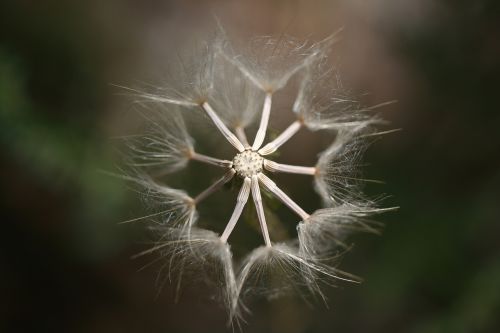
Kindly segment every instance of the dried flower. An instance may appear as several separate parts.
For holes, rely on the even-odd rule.
[[[231,319],[239,316],[245,307],[241,301],[247,296],[256,294],[277,295],[284,291],[296,289],[322,295],[319,281],[325,279],[357,281],[355,277],[337,269],[335,258],[339,251],[347,247],[344,241],[347,235],[356,230],[376,232],[377,226],[368,216],[385,211],[376,207],[374,200],[367,199],[360,191],[359,161],[366,146],[366,138],[378,134],[373,128],[380,121],[370,108],[364,108],[344,91],[336,72],[328,67],[327,53],[337,38],[333,36],[317,44],[300,43],[289,38],[276,39],[265,37],[253,40],[246,52],[236,51],[223,37],[204,47],[200,56],[188,59],[177,81],[152,93],[140,93],[142,105],[150,110],[146,117],[152,128],[148,135],[130,138],[128,142],[133,155],[132,166],[143,170],[129,179],[141,186],[145,195],[159,207],[153,216],[161,216],[160,220],[150,228],[160,236],[157,245],[144,253],[158,251],[168,259],[171,272],[202,270],[205,278],[213,277],[213,285],[221,288],[219,295],[229,312]],[[277,163],[268,156],[276,151],[302,128],[334,131],[337,137],[330,147],[321,153],[317,162],[309,167]],[[241,187],[237,196],[233,212],[220,236],[196,225],[198,215],[196,208],[206,198],[236,177],[241,179]],[[225,160],[197,153],[194,141],[186,129],[182,115],[189,112],[203,112],[220,133],[236,150],[233,160]],[[204,191],[193,197],[184,192],[158,183],[155,179],[160,174],[174,172],[184,167],[191,160],[218,166],[224,171],[221,177]],[[255,207],[264,245],[250,252],[236,270],[228,241],[250,197]],[[291,209],[298,217],[298,238],[284,243],[272,242],[273,235],[269,233],[261,192],[263,188]],[[311,213],[307,212],[277,185],[268,175],[279,172],[310,176],[326,207]],[[285,87],[292,77],[298,81],[298,92],[291,111],[297,118],[279,136],[265,144],[274,93]],[[258,127],[254,140],[248,141],[245,130],[258,119]]]

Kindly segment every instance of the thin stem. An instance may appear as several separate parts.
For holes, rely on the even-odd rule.
[[[232,232],[241,214],[246,203],[247,203],[250,192],[251,184],[251,179],[248,177],[246,177],[243,184],[241,188],[238,196],[236,205],[232,215],[225,229],[219,239],[224,243],[226,243],[228,238]]]
[[[230,143],[240,152],[244,151],[245,149],[242,143],[238,139],[227,127],[208,103],[209,102],[204,102],[201,106],[205,111],[219,130],[228,141]]]
[[[273,161],[265,159],[263,164],[265,169],[272,172],[280,172],[297,174],[310,175],[314,175],[318,172],[316,167],[309,167],[299,166],[284,164],[277,163]]]
[[[267,131],[270,114],[272,101],[272,95],[271,93],[267,93],[265,97],[259,128],[256,135],[252,148],[256,152],[261,146],[265,138],[266,132]]]
[[[248,141],[244,128],[240,126],[236,126],[235,129],[234,127],[235,133],[238,138],[245,147],[245,149],[251,148],[251,147],[248,142]]]
[[[197,161],[217,166],[225,168],[230,168],[232,165],[232,161],[219,159],[205,155],[197,153],[193,151],[189,153],[189,158]]]
[[[274,152],[291,138],[302,128],[303,124],[302,120],[296,120],[290,125],[275,139],[267,144],[259,150],[259,154],[266,155],[270,154]]]
[[[231,168],[219,179],[206,189],[195,197],[193,200],[193,204],[197,204],[219,189],[226,183],[230,181],[234,176],[236,172],[233,168]]]
[[[259,221],[266,246],[271,247],[271,243],[263,207],[261,194],[260,192],[258,176],[254,175],[251,180],[252,197],[256,208]]]
[[[286,205],[298,215],[305,221],[311,216],[307,213],[297,204],[285,193],[270,179],[261,172],[258,177],[260,182],[264,185],[264,187],[272,193]]]

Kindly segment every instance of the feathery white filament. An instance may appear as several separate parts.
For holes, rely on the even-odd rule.
[[[266,176],[261,173],[258,176],[260,181],[264,186],[267,189],[298,215],[305,221],[310,215],[307,213],[297,204],[285,193],[270,179]]]
[[[264,239],[266,246],[271,247],[271,243],[268,230],[265,216],[262,201],[258,180],[258,175],[253,175],[251,181],[251,185],[253,200],[256,208],[259,221]]]
[[[267,92],[264,102],[261,119],[258,131],[257,132],[252,148],[255,151],[259,150],[265,138],[266,133],[268,125],[270,115],[272,99],[272,94]]]
[[[182,99],[170,98],[157,95],[148,93],[140,93],[140,97],[150,101],[164,103],[175,105],[191,107],[199,105],[197,103],[187,100]]]
[[[290,125],[275,139],[267,144],[262,148],[258,151],[262,155],[266,155],[270,154],[274,152],[291,138],[302,128],[304,122],[297,120]]]
[[[152,179],[145,175],[138,175],[134,177],[121,175],[113,175],[139,186],[139,192],[149,200],[151,206],[155,211],[154,213],[141,217],[128,220],[120,223],[126,223],[141,220],[155,216],[161,217],[160,224],[180,226],[180,229],[189,230],[196,221],[197,217],[196,207],[193,200],[185,191],[158,184]]]
[[[153,103],[142,106],[141,115],[147,122],[147,135],[135,135],[126,137],[125,142],[132,153],[130,165],[134,167],[146,168],[154,173],[166,174],[176,171],[185,167],[189,159],[187,152],[193,150],[194,141],[187,131],[185,123],[178,107],[165,108],[165,106],[158,103]]]
[[[138,254],[138,256],[150,253],[156,251],[161,251],[163,256],[167,256],[170,274],[176,271],[180,277],[183,275],[198,275],[200,268],[203,272],[203,277],[220,282],[217,285],[219,293],[218,297],[231,312],[231,318],[238,315],[236,304],[238,299],[236,279],[235,278],[231,252],[228,244],[221,242],[217,234],[209,230],[193,227],[189,234],[177,229],[159,226],[157,231],[162,234],[169,235],[169,238],[158,242],[153,248]]]
[[[262,246],[253,250],[245,259],[238,276],[237,285],[238,294],[242,294],[244,289],[255,289],[261,292],[266,292],[273,296],[283,292],[287,292],[293,289],[295,290],[300,286],[307,285],[310,292],[322,296],[322,293],[319,287],[319,282],[323,279],[327,278],[352,282],[360,282],[360,279],[352,275],[325,265],[318,261],[314,261],[303,257],[298,253],[296,249],[286,244],[276,244],[272,247]],[[278,284],[275,288],[269,285]]]
[[[220,238],[222,242],[226,243],[228,238],[232,232],[242,212],[244,207],[247,203],[250,192],[251,184],[251,178],[246,177],[240,190],[235,208],[229,222],[228,223]]]
[[[234,64],[223,57],[216,57],[216,64],[219,65],[214,74],[214,86],[210,98],[212,107],[217,111],[219,116],[229,128],[237,129],[237,127],[246,128],[254,122],[256,117],[260,115],[262,108],[262,101],[265,93],[245,77],[242,76],[240,71]]]
[[[325,51],[325,49],[335,41],[335,34],[316,45],[312,45],[306,42],[302,42],[291,39],[288,35],[285,39],[281,37],[276,39],[267,37],[256,38],[252,40],[244,55],[240,54],[227,45],[226,49],[222,51],[222,56],[234,64],[249,81],[263,91],[277,91],[285,87],[291,77],[303,69],[311,64],[313,60]]]
[[[290,165],[277,163],[273,161],[265,159],[263,164],[265,169],[272,172],[280,172],[296,174],[313,175],[315,175],[317,170],[315,167],[309,167]]]
[[[344,130],[339,131],[335,140],[330,147],[321,153],[316,165],[317,173],[315,176],[315,188],[326,204],[351,202],[356,205],[365,201],[365,200],[358,190],[360,181],[359,177],[359,161],[363,152],[367,144],[359,140],[356,132]]]
[[[240,152],[244,151],[246,149],[243,145],[238,139],[227,127],[208,103],[204,102],[202,105],[202,107],[213,122],[219,130],[228,141],[230,143]]]

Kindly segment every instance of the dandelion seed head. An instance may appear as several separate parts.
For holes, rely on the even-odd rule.
[[[142,93],[144,107],[156,110],[144,118],[152,125],[146,135],[132,138],[129,145],[132,155],[131,167],[142,175],[128,178],[140,186],[146,201],[157,210],[153,215],[162,217],[149,228],[160,238],[155,246],[143,253],[159,252],[166,260],[169,272],[180,280],[202,280],[218,291],[219,299],[228,311],[230,320],[240,317],[247,307],[242,303],[252,295],[264,295],[271,298],[292,291],[306,298],[310,296],[323,298],[322,285],[343,281],[357,282],[358,278],[337,269],[339,253],[345,252],[347,237],[354,231],[378,232],[377,225],[368,217],[386,210],[376,208],[377,200],[369,199],[362,193],[361,156],[368,146],[367,137],[380,134],[372,129],[381,122],[378,116],[345,93],[337,73],[327,60],[329,51],[336,39],[332,36],[318,43],[300,42],[286,36],[278,38],[265,37],[254,39],[247,48],[239,48],[220,37],[213,43],[206,43],[197,61],[185,68],[177,81],[171,82],[151,93]],[[326,130],[336,132],[334,143],[318,155],[318,160],[305,167],[272,162],[272,154],[305,127],[313,131]],[[231,161],[199,153],[193,138],[186,128],[183,116],[193,112],[204,113],[216,130],[214,135],[221,135],[236,151]],[[241,186],[232,204],[234,209],[220,233],[199,227],[197,207],[204,204],[205,199],[223,188],[235,176],[242,180],[233,183]],[[175,189],[157,180],[185,167],[189,163],[203,163],[223,169],[222,176],[200,193],[192,195],[183,190]],[[231,250],[232,235],[248,202],[253,202],[264,244],[250,251],[240,263],[234,259]],[[308,213],[271,179],[277,171],[313,178],[314,188],[322,199],[324,207]],[[265,143],[275,92],[286,86],[292,77],[298,82],[298,90],[290,112],[298,118],[273,140]],[[262,188],[285,205],[301,219],[297,227],[297,238],[277,243],[268,227],[269,210],[261,193]],[[254,139],[248,138],[245,129],[256,122],[258,126]],[[182,63],[193,62],[187,56]]]

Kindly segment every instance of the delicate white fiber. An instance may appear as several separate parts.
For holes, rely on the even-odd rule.
[[[183,119],[178,109],[171,106],[167,108],[159,103],[151,103],[143,105],[142,114],[146,121],[148,128],[145,134],[126,137],[125,142],[129,149],[130,153],[130,163],[133,167],[149,169],[150,174],[167,174],[184,168],[190,159],[189,154],[193,149],[194,141],[188,133]]]
[[[216,67],[214,75],[214,86],[210,97],[210,101],[215,109],[227,126],[233,129],[242,128],[246,128],[256,121],[262,109],[262,102],[264,99],[264,93],[245,77],[235,65],[223,57],[219,56],[216,63]]]
[[[325,205],[329,206],[347,203],[358,205],[362,205],[366,199],[361,191],[360,184],[363,180],[360,171],[362,155],[366,148],[366,144],[362,139],[358,138],[356,133],[344,130],[345,131],[339,131],[332,145],[320,154],[316,165],[315,188],[324,201]]]
[[[147,91],[138,92],[137,96],[142,100],[148,101],[161,102],[166,104],[179,105],[187,107],[195,107],[206,101],[213,92],[214,78],[215,71],[218,46],[221,40],[216,37],[212,42],[203,42],[177,47],[172,54],[176,54],[175,58],[170,62],[167,72],[168,81],[161,85]]]
[[[295,247],[288,244],[281,243],[272,245],[272,247],[264,246],[254,249],[244,260],[240,269],[237,280],[238,292],[240,298],[245,299],[252,295],[263,295],[271,298],[280,296],[285,293],[293,292],[304,296],[308,296],[303,292],[308,292],[312,296],[318,295],[323,298],[320,286],[322,282],[333,284],[339,280],[354,282],[360,281],[355,277],[336,269],[335,267],[322,265],[320,262],[310,260],[310,258],[301,256],[299,252]]]
[[[338,73],[335,68],[332,68],[325,53],[317,55],[301,72],[299,91],[293,106],[293,110],[301,121],[311,130],[338,130],[376,123],[381,121],[367,108],[363,108],[360,102],[354,99],[348,91],[344,89]]]
[[[252,39],[248,45],[241,50],[237,50],[227,43],[222,51],[222,55],[235,64],[246,77],[256,86],[260,89],[266,92],[273,92],[282,89],[287,83],[292,76],[311,62],[314,57],[320,50],[316,45],[312,45],[306,42],[302,42],[293,39],[288,36],[284,36],[276,38],[266,36]]]
[[[239,316],[237,288],[233,267],[232,254],[230,250],[230,246],[226,243],[221,241],[218,235],[211,231],[194,227],[188,234],[178,229],[160,226],[154,228],[156,232],[163,236],[157,244],[139,255],[157,251],[167,260],[169,275],[170,279],[177,279],[177,284],[180,285],[182,281],[195,282],[208,285],[210,291],[215,291],[214,298],[220,300],[230,314],[230,320]]]
[[[338,251],[349,247],[345,242],[346,237],[353,232],[368,232],[378,234],[382,225],[369,219],[369,216],[387,211],[387,209],[369,208],[361,208],[347,204],[343,204],[332,208],[326,208],[317,210],[306,220],[301,222],[297,227],[301,256],[317,259],[321,259],[332,255],[332,251]]]
[[[181,230],[188,232],[196,222],[198,218],[194,199],[189,196],[185,191],[160,184],[148,176],[132,170],[133,176],[113,175],[130,182],[138,193],[140,193],[149,213],[145,216],[132,219],[122,222],[123,223],[138,221],[151,220],[156,225],[167,225],[171,228],[175,227]]]

